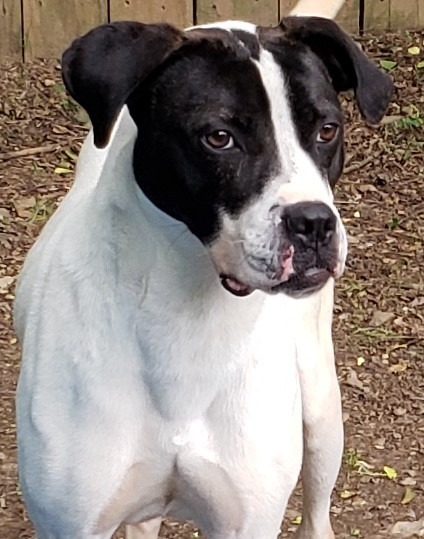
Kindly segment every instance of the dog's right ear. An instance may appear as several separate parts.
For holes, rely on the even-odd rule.
[[[121,109],[130,95],[146,77],[166,59],[184,40],[182,32],[167,24],[145,24],[134,22],[116,22],[116,23],[99,26],[73,42],[62,56],[62,74],[65,85],[70,94],[87,112],[93,125],[95,145],[100,148],[107,146],[112,128]]]

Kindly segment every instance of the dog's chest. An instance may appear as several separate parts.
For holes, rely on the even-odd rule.
[[[113,500],[101,514],[109,516],[119,510],[119,519],[136,522],[162,513],[185,519],[194,519],[208,529],[212,520],[223,523],[227,529],[238,528],[242,523],[246,497],[250,491],[259,489],[257,477],[266,477],[267,486],[276,484],[270,491],[276,494],[281,486],[281,476],[299,473],[301,449],[301,417],[300,392],[297,374],[295,343],[284,329],[286,320],[275,317],[273,298],[263,306],[258,317],[242,331],[242,325],[249,322],[248,309],[241,310],[238,320],[227,318],[228,313],[224,308],[221,312],[221,320],[199,316],[191,321],[191,333],[180,333],[187,323],[182,312],[172,328],[161,318],[168,331],[161,344],[153,347],[155,355],[145,360],[156,364],[157,371],[152,367],[146,368],[145,377],[151,399],[147,420],[143,426],[143,442],[135,452],[134,458],[123,474]],[[257,492],[258,499],[272,495],[268,492]]]

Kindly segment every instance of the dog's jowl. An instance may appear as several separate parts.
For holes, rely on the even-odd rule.
[[[317,17],[286,17],[276,28],[263,28],[237,21],[179,31],[168,25],[121,22],[99,27],[74,42],[63,56],[63,77],[70,94],[87,110],[94,128],[82,148],[74,185],[28,255],[17,289],[15,324],[24,352],[17,399],[19,467],[23,495],[39,539],[108,539],[122,522],[128,524],[128,538],[157,539],[162,517],[194,520],[209,539],[272,539],[277,537],[286,506],[303,464],[304,507],[299,539],[329,539],[334,537],[329,520],[330,495],[339,469],[343,439],[339,390],[334,366],[331,326],[334,281],[343,271],[347,248],[345,232],[331,192],[343,169],[343,122],[337,93],[353,88],[361,114],[372,123],[380,120],[391,96],[391,83],[334,22]]]

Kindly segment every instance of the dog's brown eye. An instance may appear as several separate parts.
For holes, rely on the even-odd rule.
[[[337,124],[331,123],[327,123],[329,124],[326,124],[321,128],[317,137],[317,141],[323,143],[327,143],[332,141],[336,137],[339,128]]]
[[[217,130],[205,136],[203,140],[206,145],[213,149],[218,150],[224,150],[229,149],[234,147],[234,140],[232,136],[228,131],[222,130]]]

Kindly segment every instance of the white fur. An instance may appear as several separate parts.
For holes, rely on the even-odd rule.
[[[167,515],[195,519],[212,539],[271,539],[277,536],[287,500],[299,476],[302,458],[302,416],[305,423],[304,472],[305,506],[299,534],[300,539],[329,539],[332,535],[328,517],[330,494],[338,469],[341,451],[340,401],[334,367],[331,328],[333,282],[312,298],[295,300],[282,295],[270,296],[257,291],[245,298],[235,298],[223,289],[211,261],[202,244],[181,224],[154,207],[138,189],[131,168],[131,154],[136,134],[135,127],[125,107],[106,150],[96,150],[90,134],[81,152],[75,184],[28,255],[18,284],[15,314],[15,327],[22,345],[23,361],[18,387],[17,406],[20,477],[25,500],[40,539],[108,539],[122,520],[131,523],[129,538],[155,539],[160,521],[150,519]],[[313,172],[313,166],[293,145],[294,176],[299,162]],[[261,58],[262,76],[269,92],[274,80],[265,81],[271,65]],[[329,199],[316,174],[314,186]]]
[[[100,182],[90,178],[90,161],[81,162],[76,184],[31,251],[21,275],[16,302],[16,328],[23,347],[23,363],[19,383],[17,405],[22,485],[27,505],[41,539],[67,537],[65,530],[82,539],[92,537],[98,516],[116,492],[130,467],[139,461],[154,472],[157,484],[166,479],[177,457],[181,475],[192,468],[200,470],[193,480],[201,483],[206,471],[201,462],[213,463],[228,476],[226,490],[235,490],[241,499],[243,517],[235,517],[241,528],[234,537],[252,538],[276,536],[282,512],[299,473],[301,456],[301,428],[300,387],[295,361],[295,342],[289,338],[291,321],[286,297],[270,297],[258,292],[242,300],[225,292],[203,247],[184,227],[156,209],[137,189],[130,167],[134,128],[126,111],[121,119],[111,145],[105,150]],[[48,536],[37,517],[39,503],[51,510],[61,533]],[[223,514],[231,499],[220,508],[219,499],[225,500],[222,483],[218,481],[210,512]],[[63,497],[63,484],[69,473],[78,479],[78,488]],[[171,509],[153,505],[154,515],[137,512],[140,519],[167,512]],[[206,515],[194,512],[190,517],[203,524]],[[95,175],[98,164],[94,158],[98,151],[92,148]],[[108,537],[109,529],[95,536]],[[146,486],[139,484],[140,496]]]
[[[236,218],[223,214],[222,232],[211,248],[211,255],[220,273],[236,276],[240,281],[249,283],[257,287],[275,286],[279,280],[272,281],[261,272],[254,270],[245,257],[251,254],[266,259],[270,252],[269,244],[275,224],[269,217],[271,207],[310,200],[323,202],[330,207],[336,216],[338,221],[339,255],[339,273],[343,272],[347,250],[347,236],[339,214],[333,203],[333,196],[327,180],[320,172],[308,154],[304,151],[299,142],[291,114],[284,75],[270,52],[262,49],[259,61],[255,62],[258,69],[270,103],[272,123],[278,152],[278,164],[279,172],[269,182],[261,196],[257,198]]]

